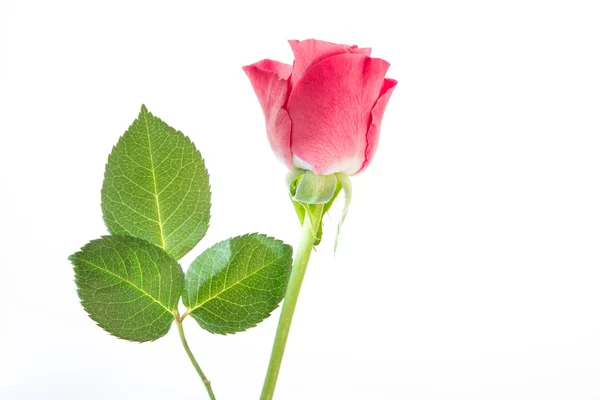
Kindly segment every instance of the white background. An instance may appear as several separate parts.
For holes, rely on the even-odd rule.
[[[339,206],[326,221],[325,240],[311,260],[294,322],[275,398],[284,399],[600,399],[600,12],[596,1],[251,1],[104,2],[1,0],[0,17],[0,399],[197,399],[206,397],[173,329],[164,339],[142,345],[114,339],[95,325],[79,305],[68,255],[106,232],[101,216],[100,191],[107,154],[145,103],[152,112],[191,137],[200,148],[210,172],[213,195],[211,230],[199,246],[181,261],[184,269],[203,249],[229,236],[258,230],[295,244],[300,229],[283,183],[286,168],[278,163],[268,147],[260,108],[241,66],[266,58],[293,62],[286,40],[312,38],[373,47],[373,55],[392,62],[388,76],[400,81],[385,115],[378,154],[368,170],[353,180],[355,192],[336,258],[331,250]],[[227,337],[206,334],[191,319],[185,322],[190,344],[212,382],[218,399],[258,399],[279,312],[249,332]]]

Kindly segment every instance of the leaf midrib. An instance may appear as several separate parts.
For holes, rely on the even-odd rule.
[[[160,247],[166,250],[166,246],[163,228],[159,197],[156,179],[156,177],[153,159],[152,149],[150,137],[150,132],[148,122],[147,111],[144,114],[144,120],[146,128],[146,133],[147,137],[150,160],[151,170],[153,181],[154,195],[157,208],[157,213],[159,230],[160,234]]]
[[[99,270],[117,278],[133,287],[142,293],[147,296],[153,301],[158,304],[162,307],[172,315],[175,313],[171,310],[159,300],[154,297],[143,289],[123,277],[108,270],[88,260],[82,259],[77,259],[80,261],[96,268]]]
[[[196,305],[192,308],[188,308],[187,313],[190,314],[194,312],[194,311],[210,301],[216,298],[223,293],[229,290],[235,286],[242,283],[243,281],[247,279],[268,267],[272,265],[282,257],[281,255],[269,263],[258,269],[250,274],[228,286],[224,288],[214,295],[211,296],[200,303]]]

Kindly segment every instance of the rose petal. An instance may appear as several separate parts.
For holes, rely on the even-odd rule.
[[[371,123],[367,135],[367,144],[365,152],[365,160],[361,168],[357,173],[362,172],[370,163],[376,151],[378,145],[381,122],[388,102],[391,96],[393,91],[397,84],[397,80],[386,78],[382,87],[380,96],[372,110],[371,115]]]
[[[292,153],[300,160],[294,164],[305,163],[310,165],[313,172],[320,174],[328,174],[342,172],[351,175],[360,170],[364,164],[368,130],[371,122],[371,112],[380,95],[389,63],[381,59],[371,58],[361,54],[351,54],[347,53],[329,57],[309,67],[303,77],[292,89],[287,106],[293,127],[291,142]]]
[[[243,67],[244,70],[249,67],[254,66],[262,70],[270,72],[276,73],[280,79],[286,80],[290,77],[292,70],[292,66],[288,64],[268,59],[264,59],[251,65]]]
[[[289,168],[292,166],[292,156],[290,146],[290,142],[291,122],[287,112],[283,107],[287,99],[288,87],[288,80],[293,66],[271,60],[263,60],[254,64],[242,67],[249,78],[257,96],[265,116],[267,136],[272,149],[279,159]]]
[[[359,48],[356,46],[352,46],[341,44],[336,44],[328,42],[311,39],[301,41],[295,40],[290,40],[289,43],[295,56],[295,60],[292,75],[291,82],[292,88],[302,77],[308,67],[328,57],[340,54],[350,53],[357,54],[362,54],[369,56],[371,52],[371,48]]]

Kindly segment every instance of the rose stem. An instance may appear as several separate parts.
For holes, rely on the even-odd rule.
[[[273,397],[277,380],[281,365],[292,320],[302,283],[313,247],[315,239],[315,233],[312,228],[311,219],[308,213],[305,214],[301,236],[294,261],[277,329],[270,360],[260,399],[263,400],[271,400]]]
[[[183,318],[180,318],[179,313],[176,309],[175,312],[175,320],[179,333],[180,338],[183,346],[191,362],[196,370],[202,381],[211,400],[216,400],[215,396],[212,390],[210,381],[208,379],[201,369],[199,365],[189,347],[184,333],[182,322]]]

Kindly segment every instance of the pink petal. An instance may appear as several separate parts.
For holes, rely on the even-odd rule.
[[[348,53],[370,55],[372,49],[368,48],[359,48],[356,46],[352,46],[341,44],[337,44],[311,39],[301,41],[291,39],[289,42],[295,57],[294,65],[291,82],[292,87],[299,81],[310,66],[328,57],[335,55]]]
[[[257,96],[265,116],[267,136],[272,149],[279,159],[289,168],[292,166],[292,156],[290,148],[290,142],[291,122],[287,112],[283,107],[287,99],[288,89],[288,80],[293,66],[271,60],[263,60],[254,64],[242,67],[249,78]]]
[[[329,174],[342,171],[350,176],[360,170],[365,162],[365,154],[367,143],[367,133],[371,120],[371,112],[380,95],[389,63],[381,59],[371,58],[361,54],[346,53],[326,58],[308,68],[302,79],[293,88],[288,101],[287,107],[293,126],[291,147],[296,166],[303,167],[310,166],[312,171],[319,174]]]
[[[276,73],[280,79],[286,80],[290,77],[292,70],[292,66],[288,64],[268,59],[264,59],[251,65],[243,67],[243,69],[254,66],[258,67],[262,70]]]
[[[388,102],[391,96],[393,91],[397,84],[397,80],[386,78],[383,85],[380,96],[372,110],[371,115],[371,123],[367,135],[367,146],[365,152],[365,160],[359,172],[362,172],[370,163],[376,151],[378,145],[381,122]]]

